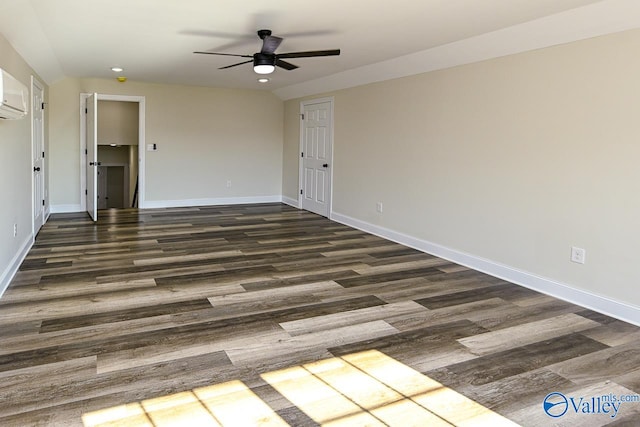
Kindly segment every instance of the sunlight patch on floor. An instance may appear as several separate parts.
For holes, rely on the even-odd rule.
[[[262,378],[289,401],[317,423],[328,426],[460,426],[516,426],[516,424],[436,381],[376,350],[369,350],[262,374]],[[105,409],[85,414],[82,418],[85,426],[207,426],[288,426],[285,421],[241,381],[230,381],[224,383]]]

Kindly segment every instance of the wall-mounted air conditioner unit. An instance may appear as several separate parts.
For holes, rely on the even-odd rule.
[[[27,87],[5,71],[0,68],[0,119],[19,119],[25,117],[27,113],[27,109],[28,91]]]

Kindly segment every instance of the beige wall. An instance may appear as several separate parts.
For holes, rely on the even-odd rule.
[[[299,117],[300,111],[300,100],[287,101],[284,106],[284,117],[285,123],[284,128],[283,167],[283,172],[282,191],[283,197],[287,197],[291,199],[297,200],[299,193],[299,161],[300,155],[299,151],[300,139]]]
[[[76,79],[66,79],[50,86],[50,166],[50,192],[52,207],[57,205],[80,206],[80,144],[79,140],[80,128],[80,96],[81,90],[80,81]]]
[[[640,31],[636,30],[435,72],[330,93],[335,99],[335,123],[333,211],[376,226],[383,227],[495,263],[563,283],[574,288],[640,307],[640,294],[636,290],[640,275],[637,265],[637,244],[640,240],[640,124],[640,56]],[[285,103],[283,195],[297,199],[298,175],[298,99]],[[585,266],[569,262],[571,245],[587,249]],[[376,202],[384,202],[384,214],[375,213]]]
[[[104,145],[115,144],[122,145],[138,145],[138,121],[139,107],[137,102],[104,101],[100,100],[98,103],[98,108],[97,145]]]
[[[98,149],[97,158],[99,162],[103,163],[124,164],[128,164],[130,159],[129,146],[123,146],[115,147],[98,145]]]
[[[32,188],[31,131],[31,113],[21,120],[0,120],[0,281],[0,295],[7,284],[11,269],[15,268],[14,262],[18,260],[18,254],[27,247],[32,238]],[[8,72],[25,85],[30,92],[32,74],[42,82],[42,81],[22,58],[17,53],[4,37],[0,34],[0,67]],[[45,110],[45,151],[48,151],[48,110]],[[18,231],[16,238],[13,235],[13,229],[15,223]],[[48,100],[48,87],[45,85],[45,100]],[[45,163],[45,174],[47,167]]]
[[[88,79],[65,79],[51,87],[51,102],[56,111],[56,126],[51,128],[51,145],[60,163],[52,161],[52,203],[59,205],[80,205],[80,181],[79,100],[81,92],[97,92],[101,94],[146,96],[146,144],[157,143],[158,151],[146,153],[146,201],[151,202],[220,198],[279,196],[281,192],[282,174],[282,141],[283,103],[273,94],[263,91],[237,90],[164,85],[129,82],[122,84],[114,80]],[[227,180],[232,182],[231,188],[226,187]]]

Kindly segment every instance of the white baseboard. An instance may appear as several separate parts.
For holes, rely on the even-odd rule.
[[[265,203],[271,203],[282,202],[282,196],[278,195],[272,196],[239,197],[219,198],[190,199],[178,200],[172,200],[150,201],[148,200],[144,202],[144,209],[153,208],[165,208],[184,207],[205,206],[228,205],[244,204]]]
[[[278,195],[272,196],[241,197],[219,198],[190,199],[178,200],[145,201],[142,208],[164,208],[183,207],[225,205],[263,203],[271,203],[282,202],[282,196]],[[83,212],[84,208],[80,205],[68,204],[66,205],[51,205],[51,213],[72,213]]]
[[[64,205],[51,205],[50,209],[50,213],[52,214],[59,213],[72,213],[83,212],[84,210],[81,204],[66,204]]]
[[[32,246],[34,241],[33,235],[29,235],[25,241],[22,245],[20,249],[13,258],[5,270],[0,277],[0,299],[7,288],[17,272],[21,264],[27,255]]]
[[[572,287],[563,283],[486,259],[459,251],[356,219],[333,211],[330,218],[335,221],[378,236],[456,263],[490,275],[575,304],[610,316],[636,325],[640,326],[640,307],[633,306],[616,300]]]
[[[299,208],[299,201],[296,199],[291,198],[284,196],[282,196],[282,203],[284,203],[293,207],[298,208]]]

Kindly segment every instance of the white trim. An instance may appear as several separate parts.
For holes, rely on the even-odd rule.
[[[427,241],[366,222],[341,214],[332,212],[331,216],[332,220],[430,254],[496,277],[569,302],[613,317],[640,326],[640,307],[635,306],[576,288],[563,283],[486,259]]]
[[[327,217],[330,217],[332,210],[333,191],[334,149],[335,144],[334,141],[334,130],[335,126],[334,119],[334,96],[319,98],[305,100],[300,102],[299,131],[300,129],[299,142],[299,153],[303,153],[304,149],[303,145],[304,139],[304,126],[302,118],[306,106],[311,105],[325,103],[329,103],[330,107],[331,135],[330,133],[331,143],[331,157],[329,166],[329,199]],[[303,156],[302,155],[298,157],[299,161],[299,176],[298,199],[297,207],[303,210],[303,205],[302,194],[300,194],[304,186]]]
[[[282,202],[282,195],[274,195],[272,196],[235,197],[219,198],[187,199],[179,200],[146,201],[145,208],[163,208],[184,207],[207,206],[228,205],[245,204],[268,203],[278,203]]]
[[[291,198],[284,196],[282,196],[282,203],[286,204],[299,209],[300,208],[299,204],[299,200]]]
[[[302,194],[304,181],[302,180],[304,179],[303,174],[304,174],[303,167],[303,157],[302,157],[304,150],[303,146],[304,132],[304,126],[302,116],[304,113],[304,106],[303,102],[300,102],[299,107],[299,148],[298,153],[302,154],[298,156],[299,164],[299,168],[298,173],[299,177],[298,194],[298,205],[301,210],[303,207],[303,203]]]
[[[0,277],[0,298],[1,298],[18,271],[20,266],[26,257],[30,250],[33,245],[34,241],[33,234],[30,234],[22,245],[21,249],[18,251],[9,264],[7,268]]]
[[[433,48],[368,65],[351,69],[316,79],[276,89],[272,92],[281,99],[286,100],[358,86],[457,66],[548,47],[637,28],[640,21],[640,3],[636,0],[604,0],[598,2],[537,19]]]
[[[30,153],[30,165],[33,169],[34,151],[33,147],[34,145],[34,95],[34,87],[37,81],[32,74],[30,77],[30,100],[29,104],[30,110],[30,142],[31,148]],[[35,196],[35,173],[31,173],[31,222],[32,228],[31,233],[34,234],[36,225],[34,216],[36,211]],[[44,95],[44,90],[41,85],[40,90]],[[42,136],[44,139],[44,127],[43,130]],[[44,195],[44,185],[43,187],[43,197]],[[43,210],[43,220],[44,218],[44,208]],[[44,141],[42,141],[43,146],[44,148]],[[44,160],[43,162],[42,161],[44,167]]]
[[[47,137],[48,133],[46,130],[48,129],[47,112],[49,105],[48,101],[45,97],[47,93],[45,89],[45,85],[39,80],[37,80],[43,89],[43,96],[42,101],[45,106],[42,117],[43,135],[43,148],[45,155],[43,160],[44,172],[43,176],[44,184],[43,182],[45,205],[43,219],[43,225],[46,224],[51,212],[50,211],[51,207],[49,185],[49,171],[48,171],[50,155],[49,150],[49,141]]]
[[[235,197],[223,198],[213,198],[195,199],[173,200],[147,201],[144,208],[165,208],[182,207],[205,206],[228,205],[266,203],[285,203],[290,204],[296,208],[295,199],[285,198],[279,195],[274,195],[270,196]],[[80,213],[86,211],[84,206],[77,204],[67,204],[63,205],[51,205],[51,214],[64,213]],[[292,203],[286,203],[291,200]]]
[[[44,225],[48,216],[49,202],[47,183],[46,176],[47,170],[46,166],[45,131],[45,114],[43,108],[42,113],[41,127],[42,147],[43,156],[40,176],[42,187],[42,197],[45,203],[42,208],[42,223],[39,225],[38,230]],[[35,109],[34,102],[34,94],[36,87],[42,95],[41,102],[45,105],[45,86],[35,77],[31,74],[30,83],[30,118],[31,152],[31,162],[34,158],[34,124],[35,118],[34,113]],[[32,230],[32,234],[35,234],[36,223],[34,215],[36,210],[35,193],[35,174],[31,174],[31,198],[32,210],[31,214]]]
[[[147,207],[145,203],[145,160],[146,138],[146,100],[145,96],[116,95],[102,94],[97,93],[97,101],[110,101],[135,102],[139,104],[138,123],[138,188],[137,201],[139,209]],[[80,96],[80,188],[81,211],[86,210],[86,196],[84,190],[86,190],[86,157],[84,153],[86,148],[86,126],[84,114],[86,106],[86,100],[92,93],[81,93]]]
[[[138,101],[139,105],[138,124],[139,128],[138,147],[138,181],[137,206],[141,209],[146,207],[145,193],[146,181],[145,169],[146,159],[146,98],[142,95]]]
[[[84,212],[86,208],[83,205],[79,204],[65,204],[63,205],[51,205],[51,214],[64,213],[73,213]]]
[[[86,201],[87,197],[85,191],[87,189],[86,176],[86,156],[85,151],[87,146],[86,143],[86,117],[85,119],[86,99],[92,94],[86,93],[80,93],[80,109],[79,111],[80,117],[79,121],[80,125],[80,159],[79,157],[80,165],[80,186],[79,190],[80,194],[80,199],[81,211],[86,211]],[[52,213],[54,211],[52,206]]]

